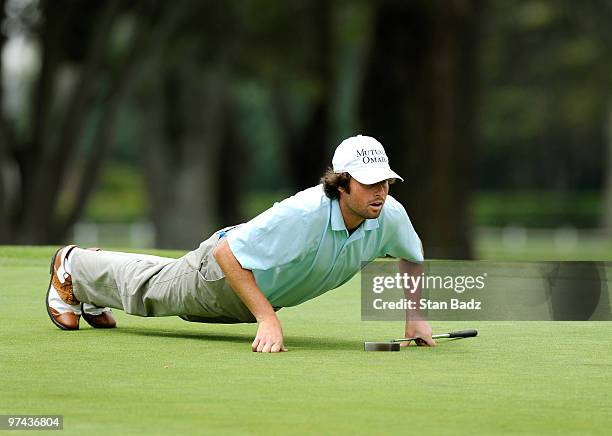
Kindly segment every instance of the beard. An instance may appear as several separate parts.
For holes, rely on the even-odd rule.
[[[379,217],[382,211],[384,205],[383,201],[379,207],[373,207],[369,204],[364,207],[363,206],[358,208],[352,206],[351,209],[355,214],[364,219],[374,219]]]

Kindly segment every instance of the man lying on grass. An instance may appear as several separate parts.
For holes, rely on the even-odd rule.
[[[117,326],[109,306],[137,316],[179,316],[188,321],[215,323],[259,323],[252,351],[263,352],[286,351],[280,322],[275,312],[283,307],[297,305],[342,285],[360,270],[361,264],[386,255],[399,258],[399,272],[420,275],[423,258],[422,245],[403,206],[388,194],[390,182],[402,178],[390,169],[384,147],[372,137],[358,135],[345,140],[336,149],[331,168],[323,176],[319,185],[300,192],[274,206],[247,223],[217,231],[195,250],[178,259],[86,249],[73,246],[62,247],[52,258],[51,281],[46,298],[47,310],[52,322],[63,330],[77,330],[81,316],[95,328],[112,328]],[[434,345],[428,322],[417,314],[406,319],[405,337],[420,337],[427,345]]]

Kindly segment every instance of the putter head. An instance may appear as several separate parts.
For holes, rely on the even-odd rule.
[[[364,342],[364,351],[400,351],[400,343],[386,342]]]

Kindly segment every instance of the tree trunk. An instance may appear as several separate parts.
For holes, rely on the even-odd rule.
[[[156,232],[156,246],[163,248],[194,248],[219,225],[217,205],[219,174],[221,156],[222,115],[226,97],[224,70],[205,72],[193,65],[183,65],[163,74],[155,101],[144,105],[146,125],[142,127],[145,138],[143,149],[145,172],[151,205],[151,216]]]
[[[59,224],[56,219],[56,207],[63,181],[69,171],[82,134],[96,88],[96,79],[105,58],[109,32],[121,4],[116,0],[109,0],[105,4],[101,15],[91,33],[85,56],[79,70],[79,74],[58,124],[57,131],[50,130],[49,117],[53,103],[51,93],[57,78],[57,63],[61,40],[55,32],[61,32],[61,25],[65,18],[63,13],[57,14],[57,6],[46,2],[46,21],[48,26],[45,38],[51,36],[57,38],[47,46],[46,54],[47,66],[43,65],[40,85],[41,93],[41,100],[37,106],[37,124],[40,128],[35,131],[31,152],[37,157],[28,161],[35,165],[23,166],[30,171],[25,178],[30,185],[24,194],[21,228],[21,242],[35,241],[44,243],[59,242],[54,232]]]
[[[7,176],[8,153],[7,149],[9,145],[8,132],[8,124],[5,119],[4,108],[4,104],[0,104],[0,244],[4,242],[8,241],[9,227],[9,221],[6,180]],[[0,22],[5,22],[5,0],[0,0]],[[3,51],[6,40],[5,32],[0,32],[0,55]],[[0,80],[0,103],[4,103],[4,93],[3,80]],[[2,56],[0,56],[0,73],[3,71]]]
[[[310,103],[310,111],[305,123],[301,125],[296,125],[295,121],[290,119],[288,107],[289,103],[283,89],[276,87],[273,91],[273,97],[276,113],[282,132],[287,151],[288,170],[292,188],[297,189],[305,189],[317,184],[320,177],[329,164],[330,118],[329,114],[333,83],[333,75],[331,62],[333,39],[331,28],[333,13],[333,3],[326,0],[318,0],[312,4],[312,13],[318,29],[310,35],[313,40],[314,61],[310,72],[318,87],[318,91]]]
[[[473,174],[476,105],[475,100],[477,77],[477,42],[479,11],[479,2],[468,0],[410,2],[384,1],[379,6],[369,69],[367,73],[362,103],[362,120],[366,133],[377,137],[385,146],[390,156],[391,165],[407,181],[392,186],[392,192],[405,206],[423,241],[427,257],[458,258],[472,258],[470,206]]]
[[[253,217],[245,217],[240,206],[244,199],[244,174],[247,173],[250,159],[238,135],[238,123],[232,102],[228,101],[223,107],[222,122],[222,143],[221,147],[222,151],[219,161],[219,178],[217,198],[218,218],[222,226],[229,226],[243,222]]]
[[[612,239],[612,102],[610,102],[608,106],[608,115],[606,121],[607,125],[604,126],[606,134],[607,148],[606,146],[607,158],[607,167],[605,167],[605,175],[604,198],[603,205],[604,209],[603,218],[603,227],[607,237]]]

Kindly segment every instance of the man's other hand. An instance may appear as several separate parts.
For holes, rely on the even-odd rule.
[[[415,345],[418,346],[435,346],[436,344],[432,337],[432,330],[427,321],[425,320],[412,320],[407,323],[404,337],[409,338],[420,338],[415,341],[407,342],[403,342],[400,344],[402,347]]]
[[[255,352],[264,352],[262,353],[288,351],[283,342],[283,334],[280,322],[277,317],[268,318],[259,322],[256,338],[254,340],[252,344],[252,351]]]

